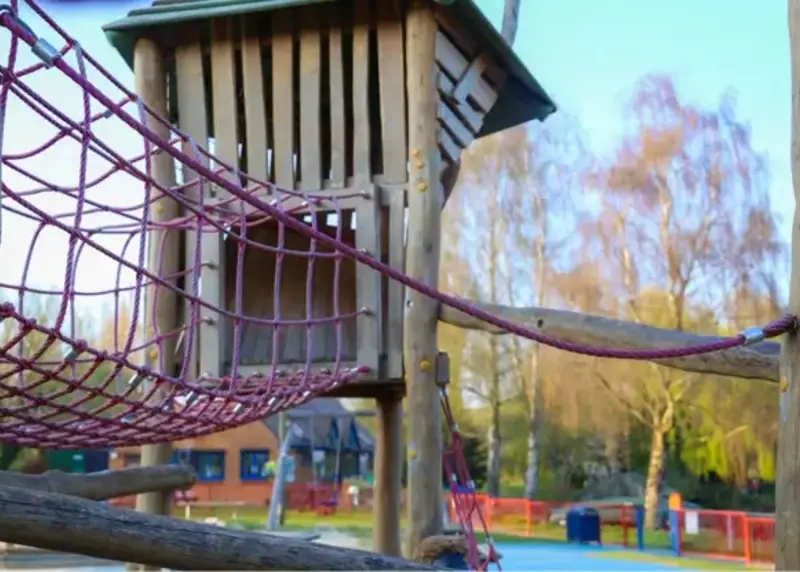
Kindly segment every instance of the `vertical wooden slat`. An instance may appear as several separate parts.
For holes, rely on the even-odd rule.
[[[383,0],[378,2],[378,23],[377,28],[380,96],[380,108],[382,140],[383,174],[386,183],[399,183],[407,181],[406,109],[402,11],[398,0]]]
[[[238,169],[239,162],[238,149],[239,140],[236,101],[235,43],[231,31],[231,20],[226,19],[212,21],[211,70],[214,138],[215,142],[215,156],[238,170],[225,172],[223,176],[233,184],[239,186]],[[205,232],[202,239],[203,249],[202,298],[217,307],[225,307],[225,262],[223,236],[216,232]],[[214,376],[222,375],[225,358],[226,320],[219,313],[205,310],[201,341],[201,368],[204,373]],[[217,189],[216,202],[228,200],[230,195]],[[234,204],[228,203],[228,208],[237,209]],[[209,196],[208,202],[214,202]]]
[[[204,91],[204,82],[201,45],[196,38],[177,47],[175,51],[178,108],[179,112],[179,129],[184,133],[198,146],[204,148],[208,148],[207,119]],[[194,268],[198,231],[186,230],[185,235],[185,268]],[[193,344],[193,355],[189,356],[191,363],[189,375],[196,379],[199,373],[200,337],[196,335]],[[186,195],[195,205],[199,203],[201,188],[198,184],[187,189]],[[183,179],[186,184],[198,179],[198,174],[183,164]],[[191,157],[195,157],[195,146],[189,141],[182,143],[182,151]],[[191,307],[187,302],[184,307],[184,323],[189,325],[191,316]],[[201,154],[197,159],[207,168],[208,160]],[[185,287],[187,292],[191,292],[190,274]],[[189,340],[186,336],[183,343],[186,349],[189,345]],[[195,325],[195,333],[199,332],[202,326]],[[200,309],[197,319],[203,315],[204,310]]]
[[[355,6],[353,30],[353,55],[352,98],[354,119],[353,124],[353,172],[356,183],[369,181],[372,175],[370,129],[369,98],[369,0],[355,0]]]
[[[302,18],[303,26],[300,37],[300,162],[301,173],[300,181],[304,190],[321,190],[322,184],[321,131],[320,127],[321,115],[321,42],[318,24],[318,7],[313,5],[302,8]]]
[[[388,309],[387,324],[387,377],[392,380],[400,380],[403,376],[403,323],[405,288],[402,284],[394,280],[389,280],[387,298]],[[389,202],[389,243],[388,262],[392,268],[405,272],[405,216],[406,190],[391,190]]]
[[[212,95],[215,154],[220,160],[238,169],[238,127],[236,103],[236,84],[235,45],[231,31],[231,22],[228,18],[212,21],[211,75],[212,79]],[[241,184],[235,172],[226,172],[223,176],[237,186]],[[217,189],[217,199],[222,201],[231,198],[229,194],[221,189]]]
[[[243,18],[241,21],[244,32],[241,44],[245,119],[245,136],[247,144],[247,168],[248,174],[259,181],[268,181],[268,167],[267,154],[268,146],[267,125],[261,44],[257,23],[250,18]]]
[[[357,362],[372,369],[370,377],[380,379],[380,355],[382,343],[382,295],[381,274],[363,264],[358,264],[356,270],[356,305],[359,310],[368,309],[370,313],[358,315],[357,324]],[[381,219],[381,202],[380,189],[373,185],[369,190],[370,197],[360,202],[356,210],[356,248],[366,252],[377,261],[381,259],[380,225]]]
[[[344,80],[340,4],[334,3],[328,5],[329,39],[329,102],[330,110],[331,164],[330,181],[332,188],[344,188],[346,180],[346,140]]]
[[[272,16],[272,83],[274,87],[272,95],[273,101],[273,136],[275,183],[280,187],[293,189],[295,180],[294,175],[294,94],[293,71],[294,62],[291,14],[285,11],[277,11]]]

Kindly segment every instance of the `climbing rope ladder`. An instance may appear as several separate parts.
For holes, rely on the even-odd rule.
[[[7,59],[0,69],[0,252],[21,262],[22,280],[10,283],[0,269],[0,295],[11,292],[15,299],[0,306],[0,442],[41,448],[116,447],[180,440],[243,425],[300,404],[354,379],[365,370],[342,365],[342,326],[357,319],[361,312],[342,312],[338,306],[340,264],[345,257],[368,266],[392,280],[512,334],[566,351],[599,357],[650,360],[720,351],[777,336],[795,327],[791,316],[722,340],[696,346],[644,351],[591,347],[556,339],[489,313],[429,287],[342,241],[341,230],[333,237],[322,230],[312,207],[310,223],[297,219],[286,205],[299,199],[342,215],[341,196],[310,195],[257,181],[226,164],[155,113],[89,55],[32,0],[0,6],[0,25],[9,34]],[[244,250],[265,252],[275,259],[276,293],[288,259],[307,263],[307,293],[312,291],[315,260],[334,259],[332,316],[281,319],[278,294],[272,319],[247,315],[241,307]],[[496,559],[465,461],[462,440],[447,397],[446,387],[442,387],[442,408],[450,434],[443,460],[455,511],[468,542],[470,567],[480,571]],[[240,376],[237,368],[242,330],[255,327],[273,331],[273,361],[277,361],[279,339],[291,329],[305,329],[308,348],[304,367],[287,375],[274,362],[269,375]],[[219,233],[236,246],[235,311],[216,307],[200,297],[200,275],[204,266],[202,234]],[[233,327],[232,373],[228,376],[188,376],[199,328],[211,311]],[[147,236],[155,231],[194,233],[194,263],[179,276],[162,276],[146,267]],[[99,348],[82,339],[77,316],[101,295],[113,299],[113,340]],[[186,300],[189,312],[180,329],[159,332],[153,315],[145,315],[145,294],[156,297],[172,295]],[[334,325],[337,331],[337,360],[329,372],[311,370],[313,328]],[[64,279],[60,288],[47,290],[32,286],[35,263],[47,257],[41,250],[63,253],[63,260],[43,262],[51,271],[63,265]],[[164,154],[197,178],[166,187],[153,177],[155,157]],[[266,245],[248,238],[248,231],[266,220],[278,222],[278,244]],[[99,271],[85,267],[99,262],[116,266],[113,288],[87,286]],[[151,212],[164,206],[163,199],[177,202],[181,216],[166,222],[152,220]],[[64,111],[68,94],[47,89],[54,77],[74,88],[78,103],[72,111]],[[34,295],[59,297],[58,308],[44,319],[31,301]],[[297,251],[286,245],[287,230],[311,239],[309,251]],[[7,119],[20,112],[36,117],[36,126],[16,131]],[[479,557],[473,522],[482,527],[490,547],[486,562]],[[40,36],[20,18],[20,4],[48,30]],[[164,375],[163,361],[171,351],[179,358],[179,375]],[[204,203],[210,184],[230,195],[228,202]],[[260,221],[228,207],[234,201],[264,215]],[[15,235],[23,231],[34,234],[30,245],[14,244]],[[121,319],[123,300],[132,299],[128,321]],[[132,143],[138,152],[127,158],[118,149]],[[69,170],[70,183],[50,179]],[[134,204],[120,204],[126,188]],[[145,333],[136,329],[141,321],[152,325]],[[170,134],[169,140],[158,135],[159,129]],[[42,142],[35,136],[54,132]],[[58,51],[48,41],[64,43]]]

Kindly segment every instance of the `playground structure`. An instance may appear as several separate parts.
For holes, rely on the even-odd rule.
[[[39,148],[3,152],[3,209],[66,232],[68,261],[60,311],[53,324],[37,324],[24,311],[27,284],[9,285],[19,291],[18,303],[1,307],[0,316],[18,325],[16,335],[0,349],[2,389],[0,442],[59,448],[144,444],[143,465],[167,464],[170,441],[248,423],[322,394],[376,398],[379,430],[375,466],[374,550],[395,556],[400,554],[401,399],[408,398],[408,554],[425,538],[442,533],[441,470],[443,454],[456,509],[477,567],[472,522],[476,504],[446,396],[447,359],[436,352],[436,321],[511,333],[567,350],[603,357],[647,359],[690,370],[778,380],[775,346],[761,342],[795,328],[792,316],[729,339],[710,339],[560,312],[483,307],[437,293],[440,212],[457,176],[460,152],[476,138],[553,112],[553,104],[471,0],[391,2],[350,1],[209,3],[161,1],[105,28],[112,43],[135,70],[136,96],[108,76],[115,93],[109,96],[90,82],[87,67],[102,76],[105,71],[33,2],[24,3],[38,22],[23,22],[14,2],[0,13],[0,24],[10,34],[9,62],[4,66],[0,106],[5,114],[10,96],[48,119],[58,133]],[[160,539],[144,533],[153,516],[128,514],[68,497],[0,487],[0,539],[171,568],[242,569],[300,566],[293,551],[304,550],[308,569],[424,568],[420,564],[283,540],[161,520]],[[79,340],[66,317],[80,293],[74,287],[77,261],[84,249],[97,251],[134,276],[134,287],[117,284],[113,294],[131,293],[135,301],[127,338],[108,353]],[[79,143],[79,183],[69,189],[25,168],[24,161],[70,139]],[[85,105],[78,120],[59,112],[58,104],[27,86],[28,77],[53,72],[80,86]],[[94,132],[94,125],[111,116],[141,137],[145,148],[139,157],[125,158]],[[132,209],[112,209],[101,192],[111,174],[134,181],[146,197]],[[102,249],[97,238],[114,232],[139,242],[138,260]],[[66,216],[46,213],[33,200],[43,187],[75,205]],[[139,511],[167,515],[170,495],[156,492],[141,496]],[[84,214],[111,209],[123,222],[106,228],[83,226]],[[17,64],[18,52],[29,47],[42,61],[26,69]],[[42,345],[32,356],[22,354],[22,339],[36,335]],[[440,405],[452,434],[452,443],[442,444]],[[30,189],[5,180],[9,171],[34,183]],[[108,174],[89,177],[88,162],[103,163]],[[585,346],[597,340],[626,348],[614,350]],[[87,515],[80,526],[66,525],[77,510]],[[101,381],[92,376],[102,364],[113,368]],[[66,47],[59,52],[49,44],[59,37]]]

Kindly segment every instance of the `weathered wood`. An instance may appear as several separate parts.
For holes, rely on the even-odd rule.
[[[293,40],[293,26],[290,14],[285,11],[277,11],[271,16],[272,32],[271,55],[272,56],[273,148],[274,182],[280,187],[293,190],[295,181],[294,100],[294,90],[293,71],[294,63]]]
[[[303,24],[300,36],[300,95],[300,175],[303,190],[318,190],[322,188],[322,153],[320,124],[321,118],[321,45],[320,30],[318,26],[318,5],[304,6],[302,10]]]
[[[242,531],[159,516],[146,515],[74,497],[11,487],[0,487],[0,540],[47,549],[176,570],[435,570],[427,565],[368,552],[316,544],[285,537]]]
[[[232,21],[227,19],[212,20],[211,76],[215,149],[214,155],[223,162],[233,167],[235,171],[226,171],[222,176],[236,186],[241,185],[238,174],[239,158],[238,147],[239,141],[237,111],[237,88],[236,81],[235,42],[232,36]],[[230,199],[231,195],[223,189],[215,186],[216,201],[224,202]],[[240,209],[227,202],[227,207],[237,213]]]
[[[408,224],[406,254],[406,272],[410,277],[434,288],[438,286],[442,199],[438,193],[440,156],[438,147],[436,118],[438,99],[435,62],[437,26],[430,2],[415,0],[409,6],[406,17],[406,48],[409,150],[411,165],[408,198]],[[418,545],[425,537],[441,534],[442,528],[442,438],[438,389],[435,382],[435,363],[437,352],[438,303],[419,293],[407,288],[406,293],[404,332],[404,348],[409,418],[407,441],[408,453],[407,554],[414,554]]]
[[[373,550],[388,555],[401,556],[400,517],[402,466],[403,450],[402,395],[392,392],[388,392],[376,401],[378,415],[377,435],[378,439],[375,462],[375,485],[373,501]]]
[[[356,269],[356,307],[360,310],[367,310],[366,314],[362,312],[357,319],[357,362],[373,371],[380,377],[380,360],[382,352],[383,341],[382,328],[383,315],[381,274],[363,264],[357,264]],[[374,184],[369,190],[369,197],[362,200],[356,211],[356,247],[376,259],[381,260],[380,224],[381,220],[379,190]]]
[[[31,475],[7,471],[0,471],[0,487],[15,487],[79,497],[97,501],[146,492],[184,490],[192,487],[195,481],[195,473],[191,467],[174,465],[164,465],[155,467],[135,467],[112,471],[106,471],[84,474],[71,474],[56,470],[50,471],[37,475]]]
[[[330,181],[333,188],[343,188],[346,183],[346,136],[344,74],[342,46],[341,15],[341,5],[337,3],[331,3],[327,7],[329,30],[328,40],[329,44],[329,104],[330,126]]]
[[[472,144],[474,137],[472,133],[461,121],[445,102],[440,102],[438,106],[438,118],[443,127],[447,129],[451,134],[460,147],[465,148]]]
[[[438,78],[440,95],[441,94],[443,99],[452,105],[454,111],[464,122],[471,130],[473,134],[477,134],[482,126],[484,120],[485,114],[474,110],[467,102],[459,102],[451,98],[455,88],[453,83],[444,73],[440,73]]]
[[[182,151],[207,167],[209,162],[205,155],[199,154],[195,157],[198,147],[208,148],[208,143],[204,89],[204,76],[202,62],[202,47],[196,35],[186,38],[187,42],[176,47],[175,52],[177,102],[179,111],[179,129],[188,136],[189,140],[182,143]],[[191,326],[194,337],[192,345],[192,356],[185,356],[190,362],[190,369],[185,373],[195,380],[199,374],[199,362],[200,324],[192,322],[192,304],[184,299],[184,325]],[[196,270],[198,264],[202,264],[202,259],[196,262],[195,255],[201,248],[201,234],[195,230],[186,230],[184,234],[185,248],[185,268]],[[200,184],[187,187],[186,196],[195,205],[199,205],[202,189]],[[198,179],[198,174],[186,165],[182,165],[183,182],[188,183]],[[196,296],[200,293],[194,290],[189,282],[195,274],[191,273],[187,278],[186,291]],[[194,309],[196,321],[200,319],[202,312],[199,305]],[[189,347],[189,338],[183,338],[184,349]],[[184,216],[195,216],[187,210]]]
[[[791,570],[800,569],[800,504],[797,493],[800,480],[800,458],[797,453],[800,443],[800,339],[796,333],[785,336],[781,353],[780,376],[779,438],[777,463],[778,472],[776,484],[776,517],[775,570]],[[792,262],[789,289],[789,311],[795,315],[800,315],[800,0],[789,0],[788,12],[791,62],[792,92],[792,121],[791,162],[795,204],[792,232]]]
[[[397,281],[388,279],[387,290],[387,320],[385,325],[387,337],[387,370],[386,374],[389,379],[398,380],[403,378],[403,324],[405,293],[405,287]],[[405,189],[396,189],[389,191],[382,190],[381,195],[389,195],[388,236],[388,263],[393,268],[405,272],[405,213],[407,193]]]
[[[369,94],[369,56],[370,4],[369,0],[354,0],[354,15],[352,45],[352,98],[353,120],[353,174],[355,181],[364,183],[371,180],[372,172],[372,151]]]
[[[532,307],[520,308],[470,301],[472,305],[525,326],[535,328],[543,333],[571,342],[603,347],[634,349],[655,349],[685,346],[714,341],[719,337],[697,335],[574,312]],[[779,378],[778,363],[780,344],[773,342],[763,342],[755,345],[700,355],[651,361],[670,367],[691,372],[715,374],[777,382]],[[464,328],[498,334],[506,332],[480,320],[447,306],[441,305],[439,311],[440,321]]]
[[[407,181],[407,164],[405,79],[402,11],[399,0],[384,0],[377,3],[378,16],[377,31],[381,126],[383,175],[387,181],[397,183]]]
[[[447,37],[444,33],[438,32],[436,43],[436,60],[443,70],[454,79],[454,85],[458,85],[458,81],[469,68],[470,63],[464,55]],[[474,83],[474,89],[469,95],[483,112],[488,112],[496,101],[498,94],[481,76]]]
[[[156,43],[144,37],[137,41],[134,52],[135,91],[153,111],[161,117],[167,117],[167,100],[166,77],[162,55]],[[178,319],[177,296],[173,291],[154,285],[148,289],[146,300],[147,340],[153,340],[160,334],[175,331]],[[177,276],[181,265],[179,258],[181,234],[176,230],[152,230],[149,235],[148,248],[148,267],[150,271],[163,277]],[[146,363],[149,367],[163,371],[167,375],[175,375],[175,339],[170,337],[165,339],[160,347],[150,346],[147,351]],[[154,223],[172,220],[180,216],[180,205],[151,188],[150,218]],[[171,507],[170,495],[166,492],[148,492],[137,496],[136,506],[138,510],[152,514],[168,514]],[[175,183],[174,161],[165,152],[153,155],[151,174],[154,180],[165,187],[172,187]],[[150,467],[168,464],[172,453],[170,442],[142,447],[141,466]],[[160,122],[148,116],[146,120],[149,128],[163,139],[169,139],[169,129]],[[167,388],[156,388],[150,393],[148,403],[157,404],[166,397]]]
[[[267,116],[265,105],[265,95],[261,41],[258,21],[252,18],[243,17],[241,21],[244,32],[241,43],[244,105],[244,112],[246,121],[245,130],[245,136],[247,144],[247,174],[259,181],[269,181]]]

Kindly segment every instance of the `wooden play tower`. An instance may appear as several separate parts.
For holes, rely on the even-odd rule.
[[[457,175],[460,153],[477,138],[553,113],[551,100],[471,0],[158,0],[105,27],[108,38],[136,73],[137,91],[144,101],[213,153],[256,179],[288,189],[339,195],[345,210],[337,224],[343,240],[434,288],[439,274],[440,214]],[[346,364],[369,366],[370,373],[337,391],[338,396],[375,398],[378,405],[374,549],[391,554],[400,554],[399,515],[403,451],[401,401],[408,397],[408,532],[410,547],[426,536],[441,532],[441,426],[434,364],[437,356],[437,303],[359,264],[342,262],[341,311],[367,309],[347,328],[344,346],[338,348],[324,327],[314,333],[314,367],[327,368],[338,354]],[[233,246],[214,233],[203,235],[202,298],[219,307],[232,307]],[[205,315],[191,375],[227,376],[233,355],[231,326],[217,316]],[[243,312],[265,316],[273,310],[275,262],[261,250],[246,258]],[[246,330],[238,347],[240,374],[268,373],[272,365],[272,332],[267,327]],[[305,316],[306,265],[286,266],[279,294],[283,316]],[[333,261],[320,259],[316,270],[313,303],[321,313],[330,312]],[[188,232],[170,243],[172,272],[190,267],[195,236]],[[279,365],[289,370],[307,356],[304,332],[281,343]],[[249,239],[275,245],[277,225],[267,222],[251,231]],[[308,250],[308,239],[296,234],[286,234],[287,247]],[[207,203],[225,199],[209,185]],[[180,216],[167,208],[153,215],[165,218]],[[164,164],[162,178],[175,177]]]

